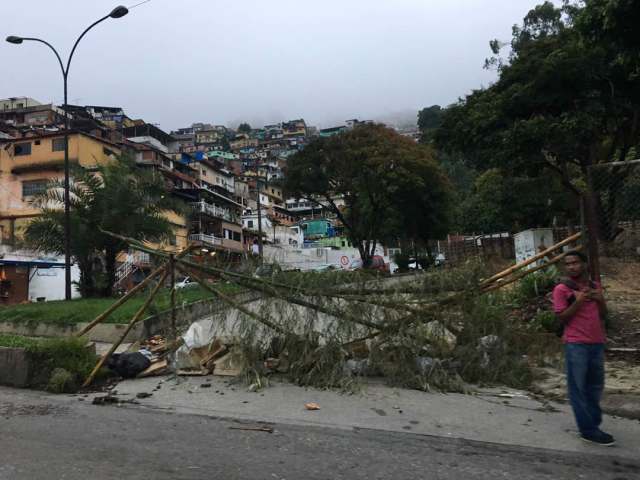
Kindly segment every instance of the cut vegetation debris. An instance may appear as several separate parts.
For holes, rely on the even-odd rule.
[[[457,268],[441,269],[406,279],[388,279],[383,276],[357,273],[346,276],[331,272],[309,275],[278,273],[266,278],[198,263],[185,251],[175,257],[146,247],[134,240],[117,237],[131,246],[167,262],[157,270],[163,279],[173,268],[193,279],[218,300],[220,307],[212,316],[192,324],[179,340],[168,341],[171,345],[158,360],[169,360],[167,367],[179,374],[192,375],[225,374],[244,377],[253,392],[267,384],[269,375],[282,374],[296,384],[328,388],[354,389],[364,375],[383,376],[392,385],[428,390],[467,391],[467,383],[504,384],[518,388],[529,386],[538,347],[551,343],[549,334],[533,329],[515,313],[529,300],[518,293],[531,275],[546,275],[547,267],[562,257],[554,257],[546,265],[525,269],[522,263],[492,277],[480,262],[469,262]],[[219,289],[220,280],[257,294],[255,301],[241,304]],[[152,302],[158,283],[141,308]],[[139,311],[129,324],[127,331],[141,318]],[[554,245],[547,254],[551,254],[563,245]],[[507,284],[515,286],[504,291],[498,289]],[[110,353],[94,369],[95,374]],[[175,364],[169,353],[175,351]],[[91,374],[85,384],[94,380]],[[157,368],[164,371],[164,363]]]

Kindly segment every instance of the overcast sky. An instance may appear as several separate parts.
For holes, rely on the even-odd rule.
[[[493,37],[509,41],[512,28],[538,0],[152,0],[117,20],[108,19],[90,32],[80,44],[71,66],[69,100],[70,104],[122,106],[131,118],[142,118],[167,130],[200,122],[229,125],[246,120],[254,126],[302,117],[311,125],[330,126],[351,118],[380,119],[395,114],[407,114],[432,104],[448,105],[470,90],[491,83],[496,75],[481,68],[489,52],[488,43]],[[35,36],[50,41],[65,57],[81,30],[114,8],[119,0],[2,0],[0,5],[1,35]],[[53,54],[43,45],[28,42],[18,46],[0,42],[1,73],[0,97],[29,96],[41,101],[62,103],[61,75]],[[128,0],[130,6],[142,0]]]

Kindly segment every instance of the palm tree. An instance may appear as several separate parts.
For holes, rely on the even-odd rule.
[[[168,194],[161,174],[156,171],[139,169],[131,158],[122,155],[114,162],[91,171],[78,167],[74,168],[70,191],[71,215],[71,253],[80,268],[79,290],[83,297],[102,296],[112,296],[115,279],[117,255],[128,248],[126,243],[104,234],[103,230],[144,241],[160,241],[172,234],[172,226],[165,216],[166,211],[182,212],[181,204]],[[50,183],[46,191],[34,198],[33,203],[42,210],[42,215],[34,219],[26,228],[25,237],[28,244],[42,251],[60,253],[64,252],[64,213],[62,209],[64,202],[62,181],[57,180]]]

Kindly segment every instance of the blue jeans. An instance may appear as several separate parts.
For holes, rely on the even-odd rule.
[[[591,435],[598,432],[602,419],[602,415],[599,403],[604,389],[604,344],[589,344],[567,343],[565,347],[565,354],[568,390],[569,398],[580,433],[584,435]]]

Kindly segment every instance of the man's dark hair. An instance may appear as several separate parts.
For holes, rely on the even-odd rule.
[[[565,258],[570,256],[574,256],[580,258],[580,260],[584,263],[588,263],[588,257],[583,252],[576,250],[571,250],[565,254]]]

